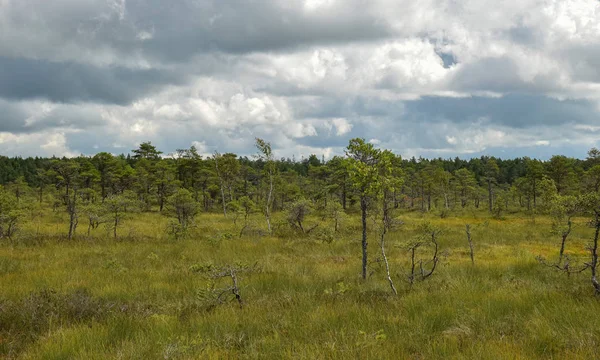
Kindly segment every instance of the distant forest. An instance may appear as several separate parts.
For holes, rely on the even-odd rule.
[[[74,187],[87,190],[94,200],[102,201],[110,196],[127,192],[135,195],[149,206],[158,206],[161,210],[167,198],[182,188],[188,190],[205,211],[220,210],[227,204],[243,197],[258,201],[265,197],[265,160],[260,157],[241,157],[231,153],[221,154],[217,152],[208,157],[201,156],[194,147],[178,150],[170,156],[165,156],[149,142],[144,142],[130,154],[117,156],[104,152],[95,155],[72,158],[28,158],[0,156],[0,183],[6,190],[13,189],[18,198],[21,188],[27,188],[30,193],[36,193],[41,203],[46,193],[70,183]],[[503,207],[510,207],[531,209],[544,202],[544,193],[549,191],[563,195],[576,195],[588,192],[598,192],[600,188],[600,151],[593,147],[585,160],[556,155],[546,161],[527,158],[503,159],[485,156],[464,160],[457,157],[453,159],[394,158],[393,165],[403,180],[402,186],[393,195],[395,207],[411,208],[425,210],[449,208],[489,206],[490,212],[497,199],[502,199]],[[337,199],[344,209],[354,205],[358,199],[348,176],[348,156],[337,156],[325,161],[317,156],[313,155],[299,161],[289,158],[273,159],[276,176],[273,188],[273,210],[282,210],[288,203],[300,198],[312,200],[314,204],[327,206],[327,201]]]

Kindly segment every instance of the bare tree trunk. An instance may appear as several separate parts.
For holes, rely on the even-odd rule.
[[[159,200],[159,212],[162,212],[164,208],[165,198],[166,188],[165,190],[166,185],[164,184],[163,183],[160,187]]]
[[[472,241],[470,229],[470,225],[468,223],[466,226],[466,231],[467,239],[469,244],[470,250],[470,256],[472,264],[474,265],[474,249]]]
[[[222,203],[224,216],[227,217],[226,204],[225,196],[224,191],[222,185],[221,187]]]
[[[273,175],[270,171],[269,176],[269,189],[266,206],[266,210],[265,214],[269,233],[272,233],[270,218],[271,218],[270,208],[272,200],[273,186]]]
[[[366,280],[367,274],[367,264],[368,258],[367,245],[368,247],[367,238],[367,202],[366,198],[363,194],[361,197],[361,210],[362,232],[362,278]]]
[[[391,277],[390,273],[390,269],[387,257],[385,251],[385,233],[386,235],[385,224],[381,234],[381,240],[380,244],[382,255],[386,268],[386,273],[389,284],[394,295],[397,295],[397,291],[394,285],[394,283]]]
[[[416,245],[411,248],[411,272],[409,278],[409,279],[411,286],[414,282],[415,274],[415,256],[417,245]]]
[[[232,288],[232,292],[234,295],[239,304],[240,308],[244,307],[243,306],[243,301],[240,294],[237,279],[236,272],[234,269],[230,269],[230,274],[232,281],[233,285]]]
[[[348,209],[347,208],[347,197],[346,188],[345,179],[344,182],[342,189],[342,205],[344,210]]]
[[[597,251],[598,249],[598,241],[600,233],[600,212],[596,210],[595,221],[595,234],[593,242],[593,245],[591,249],[592,260],[590,265],[591,269],[592,276],[591,281],[594,287],[596,295],[600,295],[600,284],[597,279],[597,275],[598,255]]]
[[[488,179],[488,193],[489,211],[492,212],[493,210],[493,198],[492,187],[492,183],[491,179]]]
[[[430,188],[428,192],[427,205],[427,211],[431,211],[431,190]]]
[[[71,199],[69,195],[67,198],[67,208],[69,215],[69,226],[68,241],[72,240],[76,230],[77,222],[77,203],[76,205],[77,197],[77,190],[76,187],[73,191],[73,198]]]
[[[536,190],[536,181],[534,177],[533,182],[533,188],[532,186],[533,192],[533,205],[534,209],[537,208],[537,203]]]
[[[214,156],[217,175],[219,177],[220,185],[220,189],[222,197],[223,212],[225,217],[227,217],[226,204],[224,189],[224,183],[221,175],[219,170],[218,161],[218,157],[221,155],[218,153],[216,151]]]
[[[562,262],[563,257],[566,243],[567,238],[571,232],[572,224],[570,217],[568,220],[568,230],[562,233],[562,237],[561,248],[560,248],[558,264],[560,265]]]
[[[113,233],[115,240],[117,237],[117,233],[118,221],[118,217],[119,217],[118,213],[115,213],[115,217]]]
[[[431,234],[431,240],[434,245],[434,253],[431,261],[432,261],[433,264],[431,269],[428,273],[424,273],[422,266],[423,263],[421,261],[421,273],[422,279],[425,279],[433,274],[437,266],[439,260],[438,256],[439,246],[436,239],[436,233],[434,230]]]

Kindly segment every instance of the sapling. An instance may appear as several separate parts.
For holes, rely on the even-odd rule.
[[[590,268],[591,276],[591,282],[594,289],[595,295],[600,296],[600,283],[597,278],[598,258],[598,243],[600,235],[600,195],[596,194],[587,194],[576,199],[565,197],[559,197],[558,199],[562,205],[562,210],[568,213],[566,230],[563,230],[561,248],[559,254],[559,261],[554,264],[548,264],[543,257],[538,256],[538,260],[543,264],[565,272],[568,274],[575,273],[580,273]],[[594,236],[591,243],[587,248],[590,253],[590,261],[584,263],[582,267],[576,268],[570,267],[568,259],[562,265],[561,263],[564,253],[566,240],[571,230],[572,225],[571,220],[571,216],[579,211],[593,214],[593,220],[589,223],[594,229]]]
[[[226,207],[231,215],[232,215],[231,219],[232,219],[234,225],[237,225],[237,221],[242,211],[241,206],[238,201],[233,200],[235,201],[228,202]]]
[[[15,234],[18,229],[18,225],[24,214],[21,210],[15,195],[5,190],[0,185],[0,238],[6,237],[10,239]]]
[[[300,229],[304,234],[310,233],[313,230],[319,225],[317,224],[306,230],[303,224],[305,219],[312,211],[312,207],[309,201],[304,199],[302,199],[297,201],[290,205],[288,209],[287,219],[290,225],[294,228]]]
[[[350,141],[346,151],[348,159],[349,174],[352,185],[358,193],[360,198],[362,233],[361,245],[362,249],[362,277],[364,281],[367,277],[368,254],[367,227],[367,212],[369,208],[369,204],[377,194],[379,190],[378,173],[378,169],[377,165],[379,161],[380,150],[375,148],[372,143],[367,143],[364,139],[356,138]]]
[[[133,194],[126,194],[122,195],[110,195],[105,201],[103,205],[105,211],[107,215],[111,220],[108,224],[109,228],[113,232],[113,236],[116,240],[117,236],[117,231],[123,220],[127,217],[128,213],[134,210],[139,207],[139,202],[133,199]]]
[[[169,231],[177,238],[188,235],[188,230],[193,224],[195,216],[199,213],[199,204],[194,200],[191,192],[186,189],[179,189],[176,193],[169,197],[167,201],[167,214],[175,219],[171,224]]]
[[[343,207],[340,203],[335,201],[330,201],[325,209],[326,213],[326,216],[333,220],[334,224],[334,232],[339,232],[340,228],[340,224],[343,219],[345,214],[343,208]]]
[[[558,259],[555,263],[549,263],[542,256],[538,256],[537,258],[539,262],[547,266],[569,273],[570,271],[569,267],[570,265],[568,256],[565,256],[565,252],[567,239],[572,230],[572,217],[582,210],[582,206],[581,199],[571,196],[564,196],[556,195],[550,202],[548,205],[549,211],[553,219],[552,228],[552,233],[559,235],[561,238],[561,242]]]
[[[106,220],[102,213],[103,211],[101,206],[97,204],[87,204],[81,207],[81,212],[85,217],[88,221],[88,225],[87,236],[90,237],[91,231],[97,229],[100,225],[106,221]]]
[[[239,205],[239,212],[243,213],[244,219],[244,224],[240,232],[239,236],[242,237],[244,231],[248,228],[250,215],[257,210],[256,204],[247,196],[242,196],[237,202]]]
[[[74,186],[70,195],[67,194],[65,197],[66,207],[67,212],[69,215],[69,224],[68,241],[72,240],[72,239],[75,234],[79,219],[78,194],[78,187]]]

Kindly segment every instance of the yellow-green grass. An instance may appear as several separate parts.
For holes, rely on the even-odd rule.
[[[37,222],[28,222],[17,239],[0,244],[0,330],[0,357],[61,359],[266,358],[344,359],[457,358],[505,359],[536,358],[594,358],[600,345],[600,302],[593,294],[588,272],[568,276],[537,263],[537,254],[555,261],[561,238],[551,234],[551,219],[513,214],[500,221],[490,218],[482,212],[440,218],[433,214],[401,213],[404,224],[387,236],[387,252],[399,295],[393,296],[385,279],[375,231],[370,233],[370,278],[364,282],[360,277],[360,222],[357,216],[349,216],[331,242],[322,240],[316,231],[334,226],[315,217],[309,223],[323,222],[311,236],[299,235],[283,225],[281,213],[274,221],[279,224],[273,236],[246,235],[239,237],[241,226],[217,214],[201,214],[189,238],[177,240],[166,235],[168,219],[157,213],[136,214],[123,223],[116,240],[102,227],[87,237],[85,224],[81,223],[75,241],[64,241],[65,219],[62,213],[48,213]],[[256,273],[238,275],[245,307],[232,302],[205,308],[198,294],[210,281],[192,269],[208,265],[258,264]],[[410,287],[406,277],[410,266],[407,244],[417,236],[418,225],[427,221],[442,229],[438,242],[446,256],[433,276]],[[576,219],[566,252],[581,263],[588,256],[585,247],[593,235],[584,218]],[[38,301],[55,312],[38,322],[17,311],[35,309]],[[471,264],[465,232],[465,224],[471,223],[475,248],[475,265]],[[252,219],[253,227],[265,227],[264,219],[257,215]],[[227,278],[217,284],[227,286]],[[15,322],[23,322],[21,332]],[[53,295],[38,295],[51,290]],[[420,258],[428,256],[424,248]],[[96,313],[93,306],[103,309]]]

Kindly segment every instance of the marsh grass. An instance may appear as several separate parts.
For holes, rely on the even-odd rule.
[[[534,259],[539,254],[551,259],[557,255],[560,238],[551,234],[550,218],[506,214],[503,219],[494,219],[482,213],[447,214],[443,219],[437,214],[401,213],[404,224],[389,234],[387,252],[399,296],[390,294],[378,256],[375,232],[370,234],[369,280],[360,280],[360,220],[355,213],[345,220],[340,232],[327,234],[327,242],[319,231],[307,236],[285,226],[284,214],[275,214],[273,237],[256,231],[239,236],[241,226],[217,214],[201,214],[188,238],[176,240],[167,236],[168,219],[157,213],[136,214],[125,222],[116,241],[101,227],[88,236],[81,226],[74,240],[67,242],[64,214],[48,212],[37,222],[26,225],[18,237],[0,244],[0,357],[34,359],[84,358],[89,359],[122,358],[133,359],[316,358],[460,358],[501,359],[530,358],[594,358],[600,343],[600,305],[585,273],[568,276],[543,267]],[[259,264],[259,272],[238,275],[245,306],[241,310],[234,301],[208,307],[200,294],[210,283],[196,271],[201,267],[239,264]],[[446,256],[432,277],[411,286],[407,280],[410,265],[407,245],[426,221],[443,230],[438,240]],[[593,235],[584,218],[576,219],[568,245],[568,255],[581,262],[588,255],[584,248]],[[471,224],[476,263],[472,266],[465,231],[466,223]],[[306,221],[332,230],[333,226],[316,215]],[[252,228],[265,228],[264,218],[257,215],[251,219]]]

